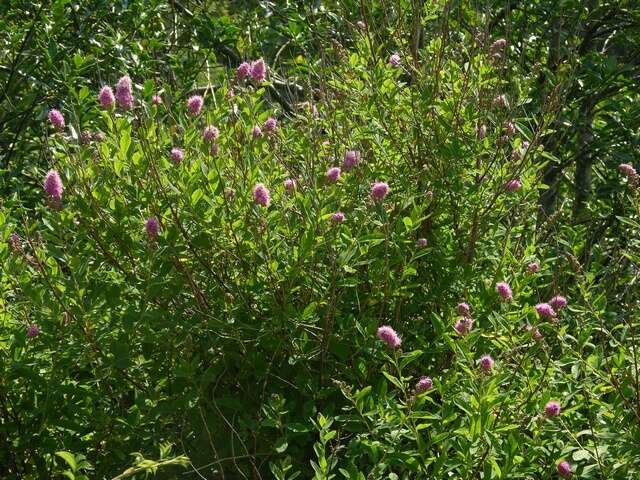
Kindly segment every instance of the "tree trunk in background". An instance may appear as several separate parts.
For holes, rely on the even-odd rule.
[[[549,187],[540,194],[538,202],[539,206],[537,222],[539,228],[546,220],[550,216],[554,213],[557,201],[560,174],[562,170],[561,166],[557,163],[549,163],[544,168],[542,175],[542,182]],[[549,45],[549,54],[547,64],[548,70],[555,73],[560,62],[560,49],[561,33],[563,26],[562,15],[557,15],[553,21]],[[560,125],[560,119],[556,118],[553,125],[554,129],[554,133],[543,140],[544,150],[554,153],[557,151],[558,138]],[[544,87],[547,81],[546,75],[541,72],[540,81],[542,87],[541,91],[543,96],[548,96],[548,91]],[[541,101],[542,106],[544,103],[544,97]]]
[[[574,181],[574,198],[573,213],[574,219],[577,223],[588,221],[588,212],[584,209],[591,197],[592,189],[592,169],[593,157],[591,151],[591,146],[593,138],[593,132],[592,128],[594,113],[594,109],[596,102],[594,96],[586,96],[583,101],[580,108],[577,142],[576,163],[576,167]]]

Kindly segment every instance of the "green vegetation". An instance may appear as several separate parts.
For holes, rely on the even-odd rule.
[[[0,217],[0,477],[11,479],[66,478],[292,478],[626,479],[640,476],[639,266],[640,186],[638,151],[640,140],[640,8],[630,1],[447,2],[443,1],[211,2],[149,0],[32,2],[9,0],[0,5],[0,146],[2,175]]]

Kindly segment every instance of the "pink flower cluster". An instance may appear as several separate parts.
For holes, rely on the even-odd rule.
[[[423,248],[427,246],[428,244],[428,242],[426,238],[418,238],[416,241],[416,247],[421,248]]]
[[[60,111],[56,109],[51,109],[48,114],[48,118],[53,127],[57,130],[63,130],[65,126],[65,120],[63,115]]]
[[[431,378],[427,376],[422,376],[415,386],[416,393],[420,394],[432,389],[433,387],[433,382]]]
[[[491,52],[495,53],[499,52],[505,48],[507,44],[507,43],[506,39],[498,39],[492,44],[490,48]]]
[[[329,169],[328,169],[325,175],[326,180],[330,183],[334,183],[338,181],[340,177],[341,171],[340,167],[333,167]]]
[[[493,101],[493,106],[496,108],[505,108],[507,105],[507,100],[506,95],[502,94],[497,96],[496,96]]]
[[[482,370],[486,372],[490,372],[493,368],[495,364],[495,362],[491,356],[489,355],[485,355],[480,358],[480,359],[479,363]]]
[[[401,339],[392,327],[384,325],[378,328],[377,333],[378,338],[386,344],[391,348],[395,349],[401,347]]]
[[[340,224],[344,222],[345,218],[345,216],[343,212],[337,212],[332,215],[331,220],[333,223]]]
[[[175,163],[177,164],[181,162],[184,158],[184,153],[182,149],[175,147],[171,149],[171,160]]]
[[[195,95],[188,98],[187,106],[190,113],[194,116],[196,116],[200,114],[204,104],[204,100],[202,96],[199,95]]]
[[[259,183],[254,186],[253,193],[254,201],[258,204],[264,207],[268,207],[271,201],[270,197],[270,193],[264,184]]]
[[[119,80],[116,86],[115,98],[118,104],[122,109],[127,110],[133,107],[134,101],[132,90],[132,84],[131,80],[129,76],[122,76]]]
[[[560,415],[561,411],[561,407],[559,402],[551,400],[544,407],[545,415],[549,417],[554,417]]]
[[[259,83],[264,81],[266,77],[266,64],[262,58],[257,60],[250,63],[244,62],[239,65],[236,70],[236,76],[238,80],[244,80],[250,77],[254,81]]]
[[[22,249],[22,240],[20,236],[20,235],[15,232],[12,232],[9,237],[8,239],[8,243],[10,250],[14,253],[20,252]]]
[[[33,324],[31,324],[27,327],[27,331],[26,333],[27,337],[32,338],[37,337],[40,333],[40,329],[37,325]]]
[[[361,156],[360,152],[355,150],[346,151],[343,162],[343,168],[348,172],[360,163]]]
[[[557,314],[553,308],[552,306],[547,303],[540,303],[535,306],[536,313],[537,312],[540,316],[544,317],[549,318],[555,318]]]
[[[505,190],[508,192],[514,192],[518,190],[522,187],[522,182],[518,179],[511,179],[505,186]]]
[[[389,185],[385,182],[375,182],[371,188],[371,196],[374,201],[382,201],[390,191]]]
[[[210,142],[214,142],[219,136],[219,129],[213,125],[209,125],[204,128],[203,133],[203,137],[205,141]]]
[[[284,181],[284,187],[287,192],[291,194],[292,193],[295,191],[295,184],[296,186],[295,180],[294,180],[290,178]]]
[[[111,87],[106,85],[101,88],[98,96],[98,100],[103,109],[107,109],[111,108],[115,103],[115,97],[113,91]]]
[[[565,460],[564,460],[557,464],[557,470],[559,475],[564,478],[570,478],[572,475],[572,470],[571,466],[569,462]]]
[[[504,301],[511,301],[513,298],[513,294],[511,288],[508,283],[504,282],[498,282],[496,285],[496,290],[500,296]]]
[[[473,327],[474,321],[471,317],[465,316],[464,318],[458,319],[454,325],[454,328],[458,335],[463,336],[463,337],[469,334]]]
[[[150,240],[154,240],[158,237],[160,228],[159,222],[157,218],[153,216],[150,217],[145,220],[145,229]]]
[[[627,177],[629,183],[632,187],[636,187],[640,186],[640,177],[635,168],[631,164],[621,163],[618,168],[621,173]]]
[[[466,317],[470,316],[470,307],[467,302],[462,302],[457,305],[456,309],[458,313],[458,314],[462,315]]]
[[[527,265],[527,272],[531,274],[536,273],[540,270],[540,266],[538,262],[532,262]]]
[[[557,315],[557,310],[564,308],[567,304],[567,299],[563,296],[557,295],[550,299],[548,303],[540,303],[535,306],[536,312],[541,316],[547,318],[555,318]]]
[[[44,189],[48,196],[53,200],[58,202],[61,200],[64,189],[61,179],[57,171],[52,169],[47,174],[45,178],[44,185]]]
[[[271,133],[276,131],[277,127],[277,121],[274,117],[269,117],[265,122],[263,126],[263,130],[268,133]]]

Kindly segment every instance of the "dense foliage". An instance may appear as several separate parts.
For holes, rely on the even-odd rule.
[[[143,478],[151,472],[165,478],[484,478],[634,478],[640,475],[640,376],[637,351],[640,178],[637,173],[640,118],[638,114],[638,8],[631,2],[484,2],[480,5],[415,1],[278,3],[231,2],[209,7],[195,2],[58,2],[7,2],[3,7],[3,53],[0,121],[5,194],[0,209],[0,475],[5,478]]]

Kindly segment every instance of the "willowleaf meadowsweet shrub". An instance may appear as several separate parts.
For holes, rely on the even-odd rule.
[[[85,100],[57,99],[71,122],[102,137],[100,142],[75,142],[55,115],[49,120],[56,130],[45,146],[52,160],[38,207],[26,212],[3,205],[2,223],[6,305],[2,369],[10,383],[11,435],[21,434],[3,459],[38,464],[28,473],[48,471],[58,452],[82,452],[100,477],[124,470],[130,453],[170,441],[189,457],[188,474],[217,478],[331,478],[541,478],[618,475],[622,469],[606,451],[611,451],[637,469],[631,454],[637,426],[616,414],[626,410],[635,416],[630,346],[610,327],[604,297],[594,278],[571,263],[570,253],[543,242],[535,222],[545,119],[528,111],[526,93],[536,79],[512,86],[492,55],[505,56],[513,43],[504,39],[446,43],[442,37],[427,37],[420,57],[398,44],[372,53],[370,37],[358,33],[348,53],[319,70],[324,90],[302,108],[286,110],[271,101],[267,84],[279,71],[261,59],[226,70],[218,87],[180,91],[130,74],[117,81],[115,94],[99,83]],[[602,334],[616,343],[614,355],[596,341]],[[563,246],[577,240],[557,226]]]

